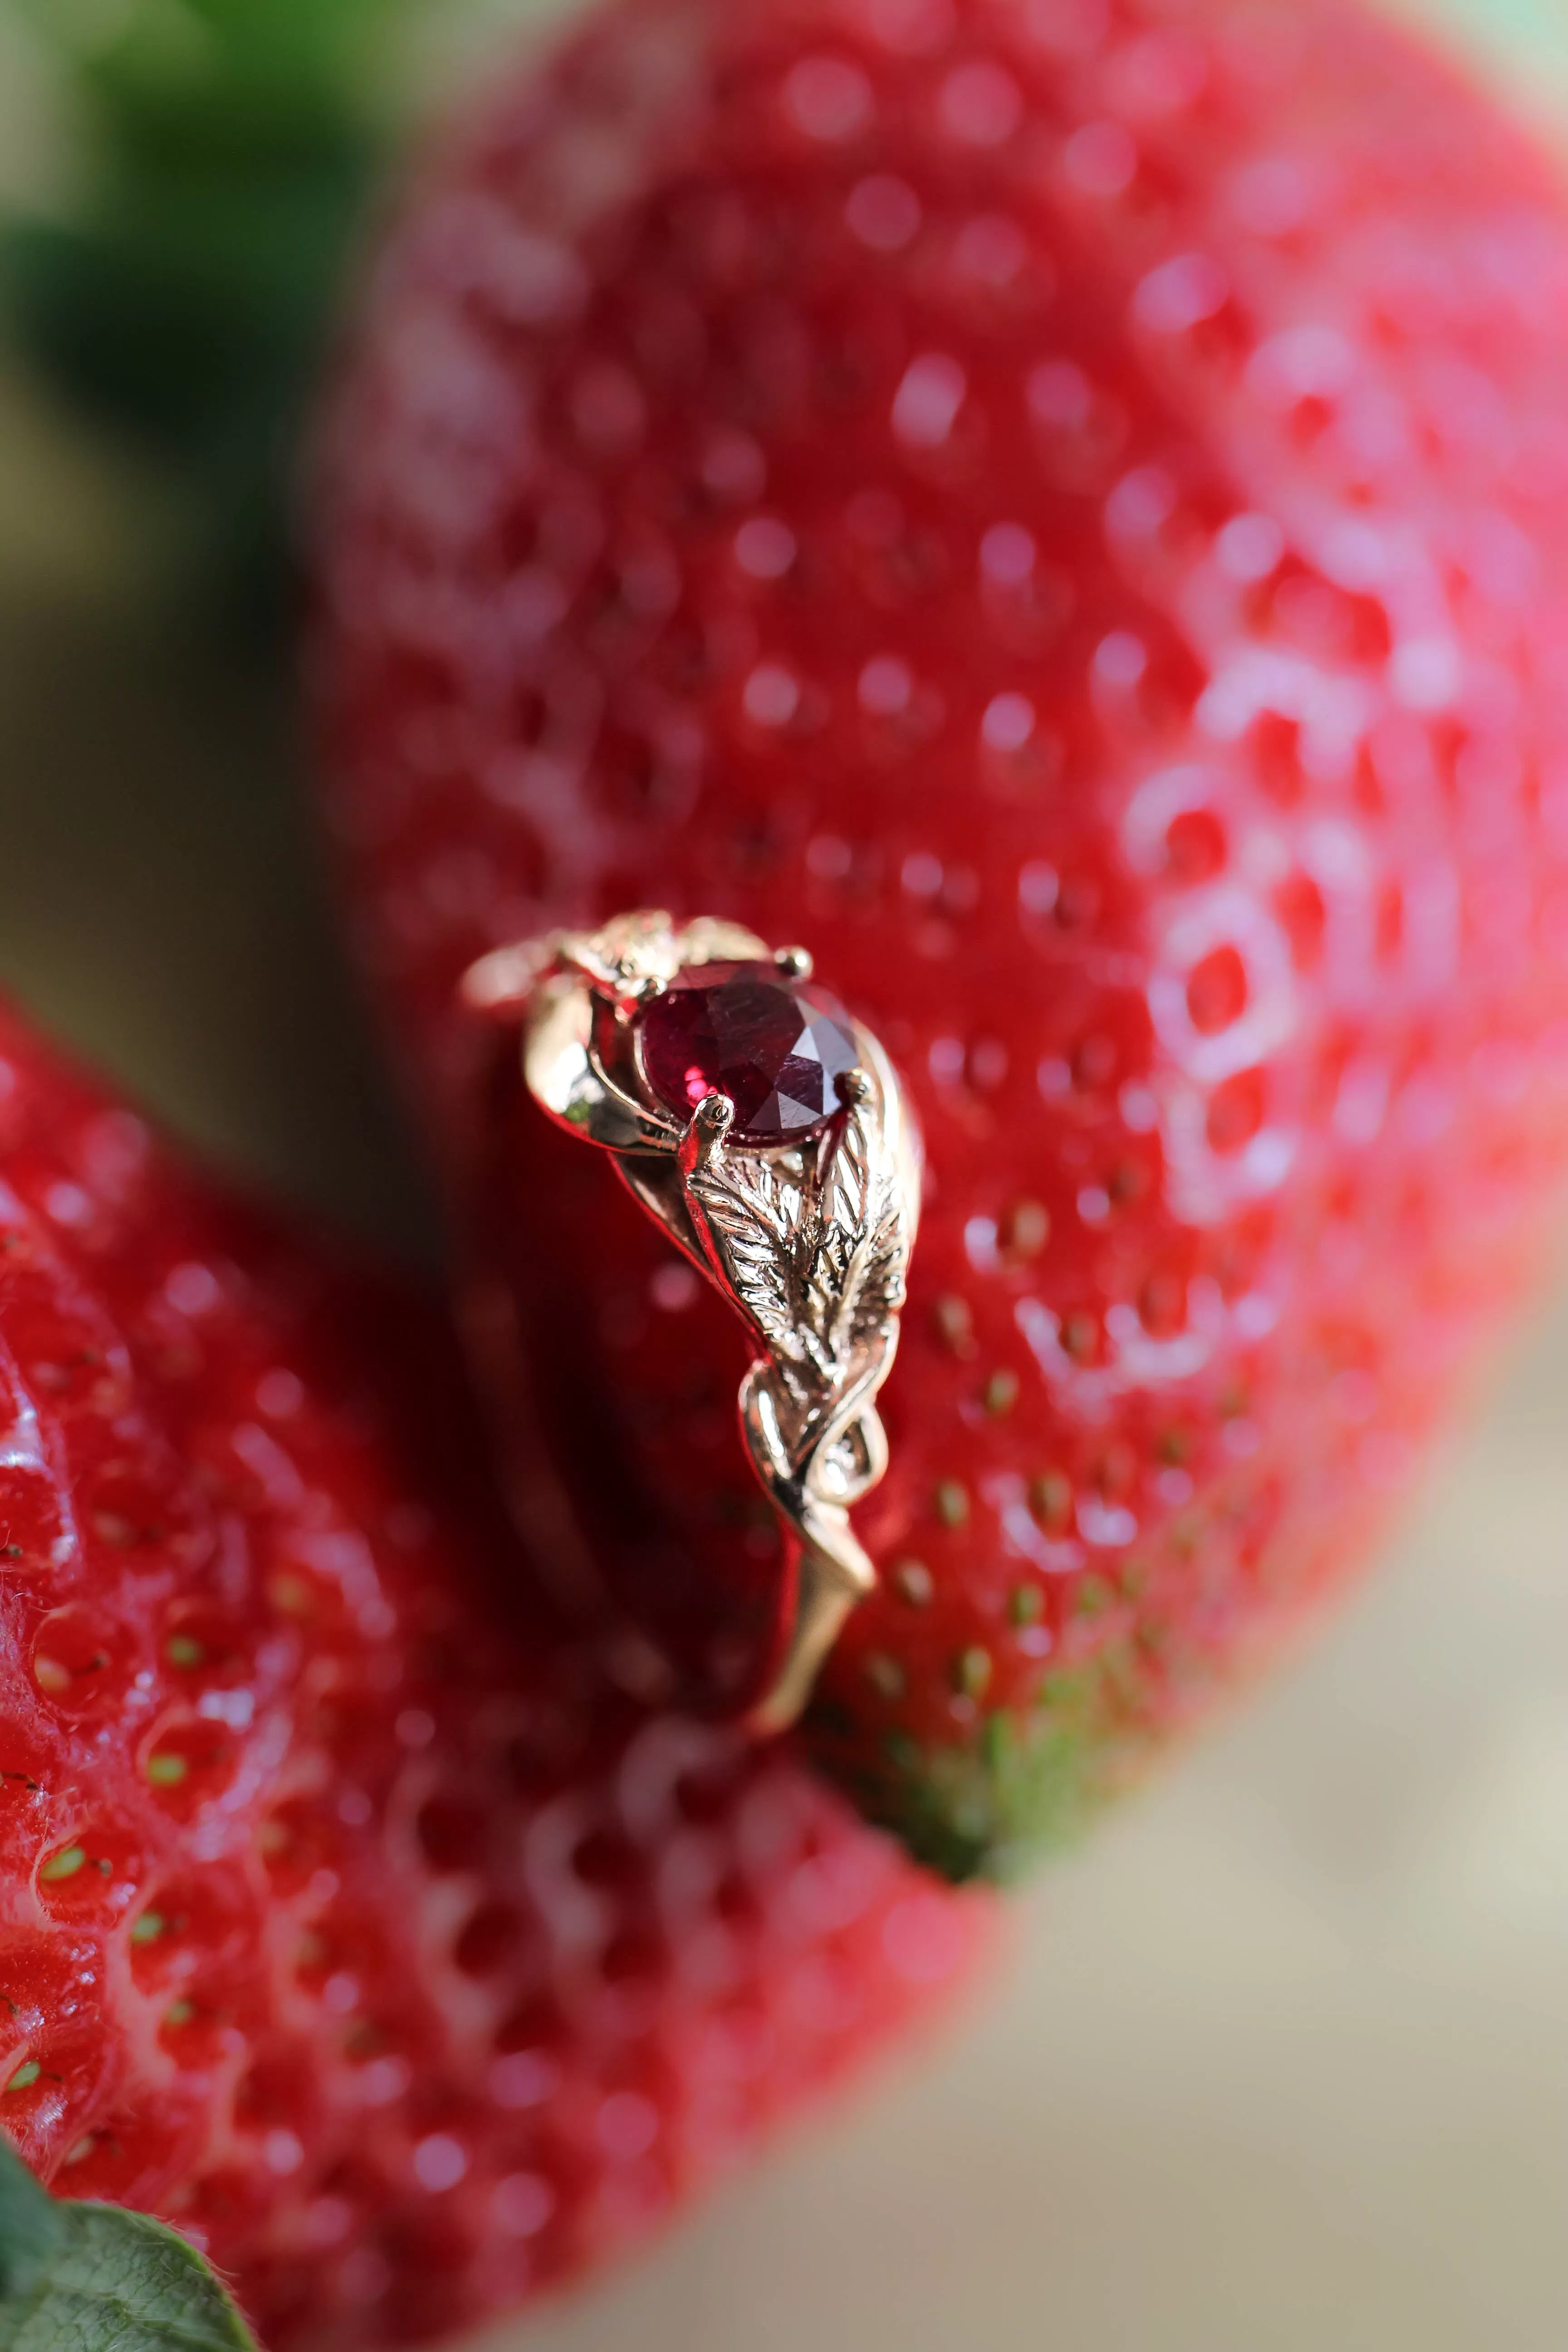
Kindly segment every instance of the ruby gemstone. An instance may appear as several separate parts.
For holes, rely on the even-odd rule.
[[[857,1065],[857,1051],[847,1016],[833,998],[810,984],[791,980],[771,963],[713,964],[684,970],[638,1018],[638,1044],[644,1075],[658,1099],[684,1121],[707,1097],[720,1091],[735,1104],[731,1141],[764,1147],[801,1139],[822,1129],[842,1108],[837,1080]]]

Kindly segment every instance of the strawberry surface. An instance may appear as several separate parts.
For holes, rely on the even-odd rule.
[[[519,1598],[527,1580],[489,1494],[439,1318],[353,1276],[179,1172],[140,1119],[68,1074],[7,1015],[0,1019],[0,2128],[56,2193],[121,2201],[173,2219],[231,2276],[270,2345],[332,2352],[448,2335],[602,2262],[738,2159],[766,2127],[933,2005],[974,1954],[985,1916],[933,1887],[784,1754],[627,1701]]]
[[[882,1574],[825,1673],[810,1725],[818,1759],[942,1870],[1002,1872],[1066,1831],[1217,1698],[1363,1555],[1503,1303],[1531,1279],[1563,1154],[1568,1070],[1568,745],[1560,659],[1568,580],[1568,230],[1557,185],[1512,126],[1401,33],[1336,0],[626,0],[496,85],[429,159],[380,257],[321,450],[322,685],[331,800],[364,957],[440,1133],[489,1307],[508,1297],[602,1583],[708,1705],[739,1704],[781,1588],[781,1561],[732,1433],[742,1338],[585,1150],[547,1132],[456,997],[467,961],[500,942],[646,904],[740,919],[778,944],[797,940],[902,1064],[925,1127],[931,1176],[900,1360],[883,1399],[893,1468],[858,1521]]]

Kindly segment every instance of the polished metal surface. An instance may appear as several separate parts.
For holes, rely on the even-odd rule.
[[[534,1100],[565,1131],[609,1152],[632,1195],[743,1318],[759,1351],[740,1392],[741,1428],[759,1482],[801,1548],[795,1615],[778,1669],[752,1718],[759,1728],[781,1729],[797,1717],[847,1613],[873,1587],[876,1573],[850,1523],[850,1508],[884,1476],[889,1451],[875,1400],[893,1361],[920,1204],[920,1139],[898,1075],[877,1038],[860,1024],[851,1024],[858,1063],[839,1082],[840,1113],[799,1141],[742,1148],[732,1135],[736,1106],[715,1089],[682,1126],[651,1091],[637,1047],[636,1022],[679,975],[710,964],[772,963],[786,982],[807,979],[811,959],[798,947],[773,950],[746,929],[707,919],[679,926],[662,910],[639,910],[590,933],[561,932],[489,954],[466,975],[464,996],[479,1016],[520,1022],[523,1074]]]

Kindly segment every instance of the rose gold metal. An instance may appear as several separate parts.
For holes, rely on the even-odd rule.
[[[875,1587],[875,1569],[850,1526],[849,1511],[886,1474],[888,1442],[874,1401],[893,1362],[919,1211],[921,1153],[918,1128],[896,1071],[876,1036],[854,1022],[858,1065],[838,1081],[842,1112],[815,1136],[772,1148],[729,1144],[735,1107],[721,1094],[708,1096],[683,1127],[650,1092],[635,1047],[635,1016],[681,972],[710,962],[772,961],[789,978],[807,978],[812,961],[805,949],[772,950],[748,929],[705,918],[679,926],[662,910],[637,910],[591,932],[561,932],[488,955],[465,976],[464,999],[483,1018],[521,1021],[523,1076],[536,1102],[566,1131],[609,1152],[632,1195],[743,1318],[759,1350],[739,1394],[742,1428],[757,1478],[801,1547],[795,1612],[778,1672],[749,1718],[756,1730],[780,1731],[798,1717],[850,1610]]]

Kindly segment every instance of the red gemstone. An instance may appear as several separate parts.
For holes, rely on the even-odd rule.
[[[841,1108],[837,1079],[857,1065],[857,1052],[847,1016],[833,998],[809,984],[790,980],[770,963],[710,964],[683,971],[639,1018],[641,1067],[656,1097],[683,1120],[711,1093],[721,1092],[736,1106],[731,1140],[762,1146],[800,1139],[822,1129]]]

